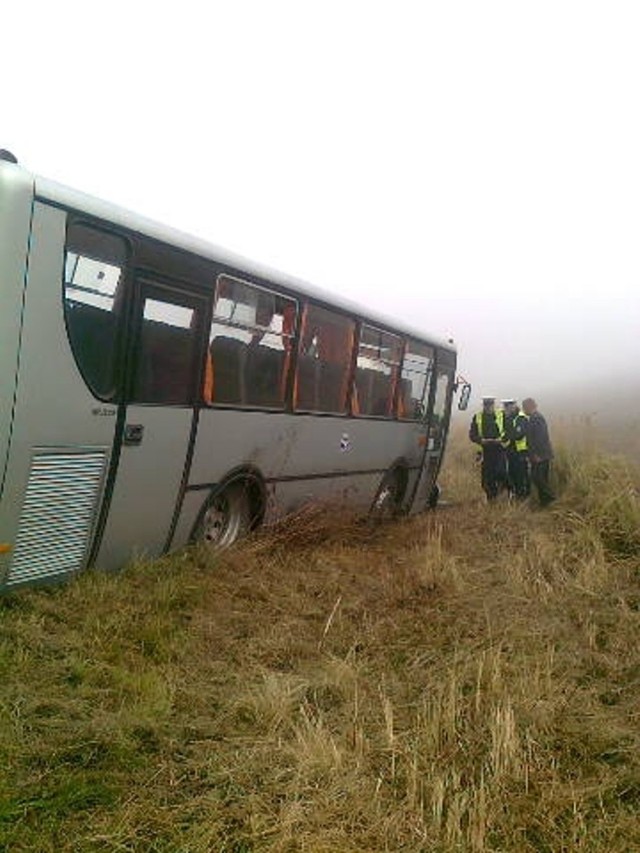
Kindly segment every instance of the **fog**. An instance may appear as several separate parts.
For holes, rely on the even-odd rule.
[[[123,205],[356,300],[428,332],[457,340],[461,372],[479,393],[571,400],[589,408],[602,389],[637,389],[640,257],[639,7],[633,3],[398,2],[215,2],[206,6],[187,1],[169,9],[146,2],[91,7],[83,3],[25,3],[3,11],[1,147],[11,148],[27,168]]]

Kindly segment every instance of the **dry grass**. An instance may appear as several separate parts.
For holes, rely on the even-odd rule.
[[[586,450],[559,454],[556,470],[562,496],[550,513],[504,503],[488,509],[479,498],[471,450],[460,440],[451,451],[443,484],[454,505],[433,514],[377,529],[310,510],[291,525],[253,539],[214,563],[201,551],[132,567],[117,577],[89,573],[67,588],[23,593],[3,601],[0,630],[0,849],[15,851],[151,851],[159,853],[339,851],[625,851],[640,849],[640,581],[640,511],[635,474],[624,462]]]

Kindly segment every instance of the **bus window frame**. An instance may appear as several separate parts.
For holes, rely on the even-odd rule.
[[[357,417],[352,411],[353,386],[357,361],[359,334],[359,327],[366,321],[334,306],[311,298],[302,298],[298,301],[301,308],[298,317],[298,323],[294,354],[291,367],[291,413],[300,416],[328,417],[346,419]],[[345,372],[347,377],[345,407],[344,412],[330,412],[318,409],[299,408],[296,401],[297,377],[298,364],[302,342],[303,324],[308,308],[316,308],[340,317],[353,324],[353,333],[351,347],[351,356]]]
[[[198,396],[198,406],[204,410],[236,410],[246,412],[264,412],[278,414],[293,414],[293,391],[298,349],[302,299],[299,295],[276,289],[272,285],[258,284],[251,279],[233,272],[223,270],[216,273],[213,288],[210,292],[209,309],[205,324],[204,347]],[[211,343],[210,334],[211,327],[216,320],[215,309],[221,279],[225,279],[291,302],[295,307],[294,331],[289,337],[291,344],[291,355],[285,380],[285,390],[282,406],[274,407],[255,404],[225,403],[205,400],[204,389],[204,381],[206,373],[206,364]],[[223,321],[219,321],[221,325],[244,330],[263,332],[268,331],[264,327]]]
[[[353,372],[350,378],[349,393],[349,408],[352,417],[364,420],[401,421],[397,414],[397,405],[400,380],[408,338],[401,333],[392,331],[367,321],[365,317],[357,319],[356,339],[353,347],[355,355],[352,361]],[[353,412],[354,393],[356,389],[356,380],[358,368],[357,362],[360,354],[361,336],[365,328],[396,339],[400,342],[400,359],[395,366],[396,370],[395,381],[392,374],[393,391],[390,408],[392,414],[386,415],[365,414]]]
[[[410,423],[425,424],[431,416],[429,407],[431,395],[431,387],[435,384],[433,380],[436,373],[436,366],[439,349],[436,345],[427,343],[408,336],[404,336],[405,347],[403,354],[403,358],[400,370],[400,377],[402,377],[402,372],[407,352],[412,342],[420,346],[428,348],[432,350],[431,363],[429,371],[423,375],[426,377],[425,385],[420,402],[423,406],[423,415],[417,418],[407,417],[400,417],[397,413],[397,397],[396,400],[396,420],[403,423]]]
[[[131,316],[127,324],[129,343],[126,359],[126,386],[123,401],[126,406],[130,405],[169,408],[181,408],[196,409],[202,406],[201,394],[204,376],[204,365],[203,350],[207,337],[207,324],[211,311],[211,299],[207,293],[183,280],[177,280],[146,270],[133,270],[133,304]],[[135,398],[134,393],[141,351],[142,329],[144,321],[144,306],[146,299],[142,297],[145,290],[161,294],[165,292],[179,295],[201,308],[193,307],[196,325],[193,329],[194,339],[194,352],[192,357],[193,371],[190,390],[187,400],[182,402],[139,400]]]
[[[94,399],[104,403],[119,405],[127,398],[128,344],[132,303],[133,259],[135,255],[135,245],[129,234],[84,216],[74,215],[74,211],[66,211],[65,236],[62,250],[61,289],[61,297],[63,320],[68,346],[74,362],[88,391]],[[87,376],[85,367],[77,356],[72,340],[70,329],[66,292],[67,287],[66,276],[66,266],[69,250],[69,234],[71,229],[80,226],[99,234],[118,239],[125,247],[124,259],[121,275],[122,297],[121,310],[116,317],[117,325],[115,339],[115,364],[112,393],[108,396],[97,393]]]

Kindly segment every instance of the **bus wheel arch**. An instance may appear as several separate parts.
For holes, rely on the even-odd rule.
[[[215,551],[225,549],[261,525],[265,515],[267,494],[266,485],[264,479],[258,470],[247,466],[231,470],[219,484],[214,487],[203,504],[193,529],[191,540],[204,544]]]
[[[405,461],[401,459],[393,463],[384,475],[379,485],[370,509],[370,517],[375,521],[382,521],[396,517],[400,514],[407,491],[409,479],[409,472]]]

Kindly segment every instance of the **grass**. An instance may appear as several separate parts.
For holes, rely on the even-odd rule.
[[[623,459],[604,456],[592,447],[560,451],[555,468],[561,496],[550,512],[502,503],[489,508],[481,501],[471,448],[456,439],[442,480],[452,505],[436,513],[377,528],[305,512],[287,527],[249,541],[215,562],[200,550],[133,566],[117,576],[89,572],[67,587],[24,592],[0,601],[0,849],[10,851],[153,851],[157,853],[340,851],[627,851],[640,848],[640,512],[637,475]]]

